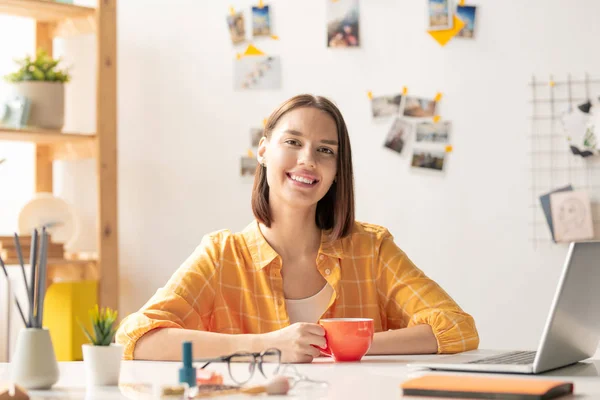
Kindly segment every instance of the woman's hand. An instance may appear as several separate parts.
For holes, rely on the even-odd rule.
[[[312,360],[320,355],[320,350],[316,347],[326,348],[325,331],[320,325],[312,323],[295,323],[285,328],[275,331],[263,334],[263,338],[264,348],[279,348],[282,352],[282,363],[310,363]]]

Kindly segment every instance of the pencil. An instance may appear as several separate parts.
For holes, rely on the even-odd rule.
[[[30,274],[30,286],[28,289],[29,303],[30,307],[29,312],[29,325],[33,325],[34,312],[35,290],[35,278],[37,258],[37,250],[38,232],[35,227],[32,233],[30,257],[30,265],[31,269]]]
[[[45,226],[44,228],[43,226],[42,233],[40,255],[38,276],[37,305],[37,322],[36,326],[39,328],[42,328],[43,318],[43,310],[46,285],[47,252],[47,244],[48,238]]]
[[[21,269],[22,274],[27,292],[29,292],[29,289],[25,272],[24,267],[24,261],[22,253],[22,250],[18,234],[14,232],[14,240]]]
[[[30,327],[27,323],[21,307],[18,301],[16,294],[15,293],[14,297],[17,307],[24,324],[26,327]],[[5,275],[8,284],[10,285],[9,277],[4,263],[1,257],[0,258],[0,266],[2,269]]]

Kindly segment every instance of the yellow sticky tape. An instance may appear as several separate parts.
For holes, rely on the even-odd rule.
[[[550,87],[554,87],[555,85],[555,83],[552,79],[550,82],[549,80],[549,85]]]
[[[445,152],[448,153],[452,152],[453,150],[453,149],[452,145],[447,145],[445,148]]]
[[[247,152],[247,156],[250,158],[254,158],[254,154],[252,150],[250,149],[248,149]]]
[[[275,35],[271,35],[271,38],[275,40],[279,40],[279,36]]]
[[[434,100],[437,102],[439,102],[442,98],[443,96],[441,92],[438,92],[436,95]]]
[[[238,53],[236,55],[237,60],[240,60],[242,58],[242,54]]]
[[[460,6],[464,6],[465,4],[465,0],[460,0],[459,4]]]
[[[369,91],[368,90],[367,95],[370,100],[372,100],[373,96],[372,91]]]
[[[267,118],[264,118],[263,121],[263,126],[266,126],[267,122]]]
[[[402,94],[405,95],[408,93],[408,89],[405,85],[402,90]]]
[[[229,9],[229,11],[232,16],[235,15],[235,10],[233,6],[230,6]]]
[[[434,123],[436,123],[440,121],[441,117],[438,115],[434,116],[433,119]]]
[[[263,0],[259,0],[259,2],[258,7],[262,9],[263,7],[264,9],[264,4]]]

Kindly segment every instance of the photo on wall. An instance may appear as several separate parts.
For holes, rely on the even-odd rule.
[[[458,5],[456,13],[458,18],[460,18],[465,24],[464,28],[455,36],[458,37],[473,39],[475,35],[475,24],[476,10],[476,6],[462,6]]]
[[[336,1],[326,0],[327,29],[327,47],[358,47],[360,42],[359,37],[359,0],[340,0]]]
[[[253,157],[242,156],[240,159],[240,175],[243,177],[250,177],[254,176],[256,168],[256,167],[258,163],[257,159]]]
[[[245,21],[243,12],[238,12],[227,16],[227,22],[230,35],[232,43],[235,44],[243,43],[245,40]]]
[[[262,138],[264,130],[261,128],[252,128],[250,129],[251,147],[257,148],[258,146],[261,138]]]
[[[281,62],[279,56],[268,56],[245,56],[238,60],[234,60],[234,88],[237,90],[263,90],[280,89],[282,79]]]
[[[253,37],[270,36],[271,34],[271,24],[269,6],[265,5],[261,7],[259,6],[252,6],[252,11]]]
[[[449,140],[451,125],[451,121],[446,121],[435,123],[427,121],[417,123],[415,128],[416,134],[416,143],[430,143],[449,144]]]
[[[385,141],[384,146],[398,153],[401,153],[405,145],[405,144],[413,130],[413,125],[409,122],[400,118],[396,118],[391,127],[389,131]]]
[[[405,103],[403,115],[409,117],[431,117],[435,116],[436,112],[436,108],[437,104],[434,100],[414,97],[407,97]]]
[[[433,170],[442,171],[444,167],[446,153],[440,151],[436,151],[424,150],[415,149],[413,153],[411,164],[412,167],[417,168],[431,169]]]
[[[453,28],[453,15],[451,5],[451,0],[428,0],[428,30],[448,30]]]
[[[399,114],[402,97],[402,95],[398,94],[397,95],[383,96],[373,97],[371,101],[372,114],[373,118],[377,118],[390,116]]]

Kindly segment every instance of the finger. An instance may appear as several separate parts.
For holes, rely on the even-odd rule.
[[[324,336],[325,335],[325,331],[323,327],[321,325],[312,323],[301,323],[301,328],[306,332],[316,335],[320,336]]]
[[[327,344],[326,340],[324,336],[314,335],[315,334],[310,334],[303,337],[301,342],[305,345],[311,345],[316,346],[322,348],[326,348]]]

